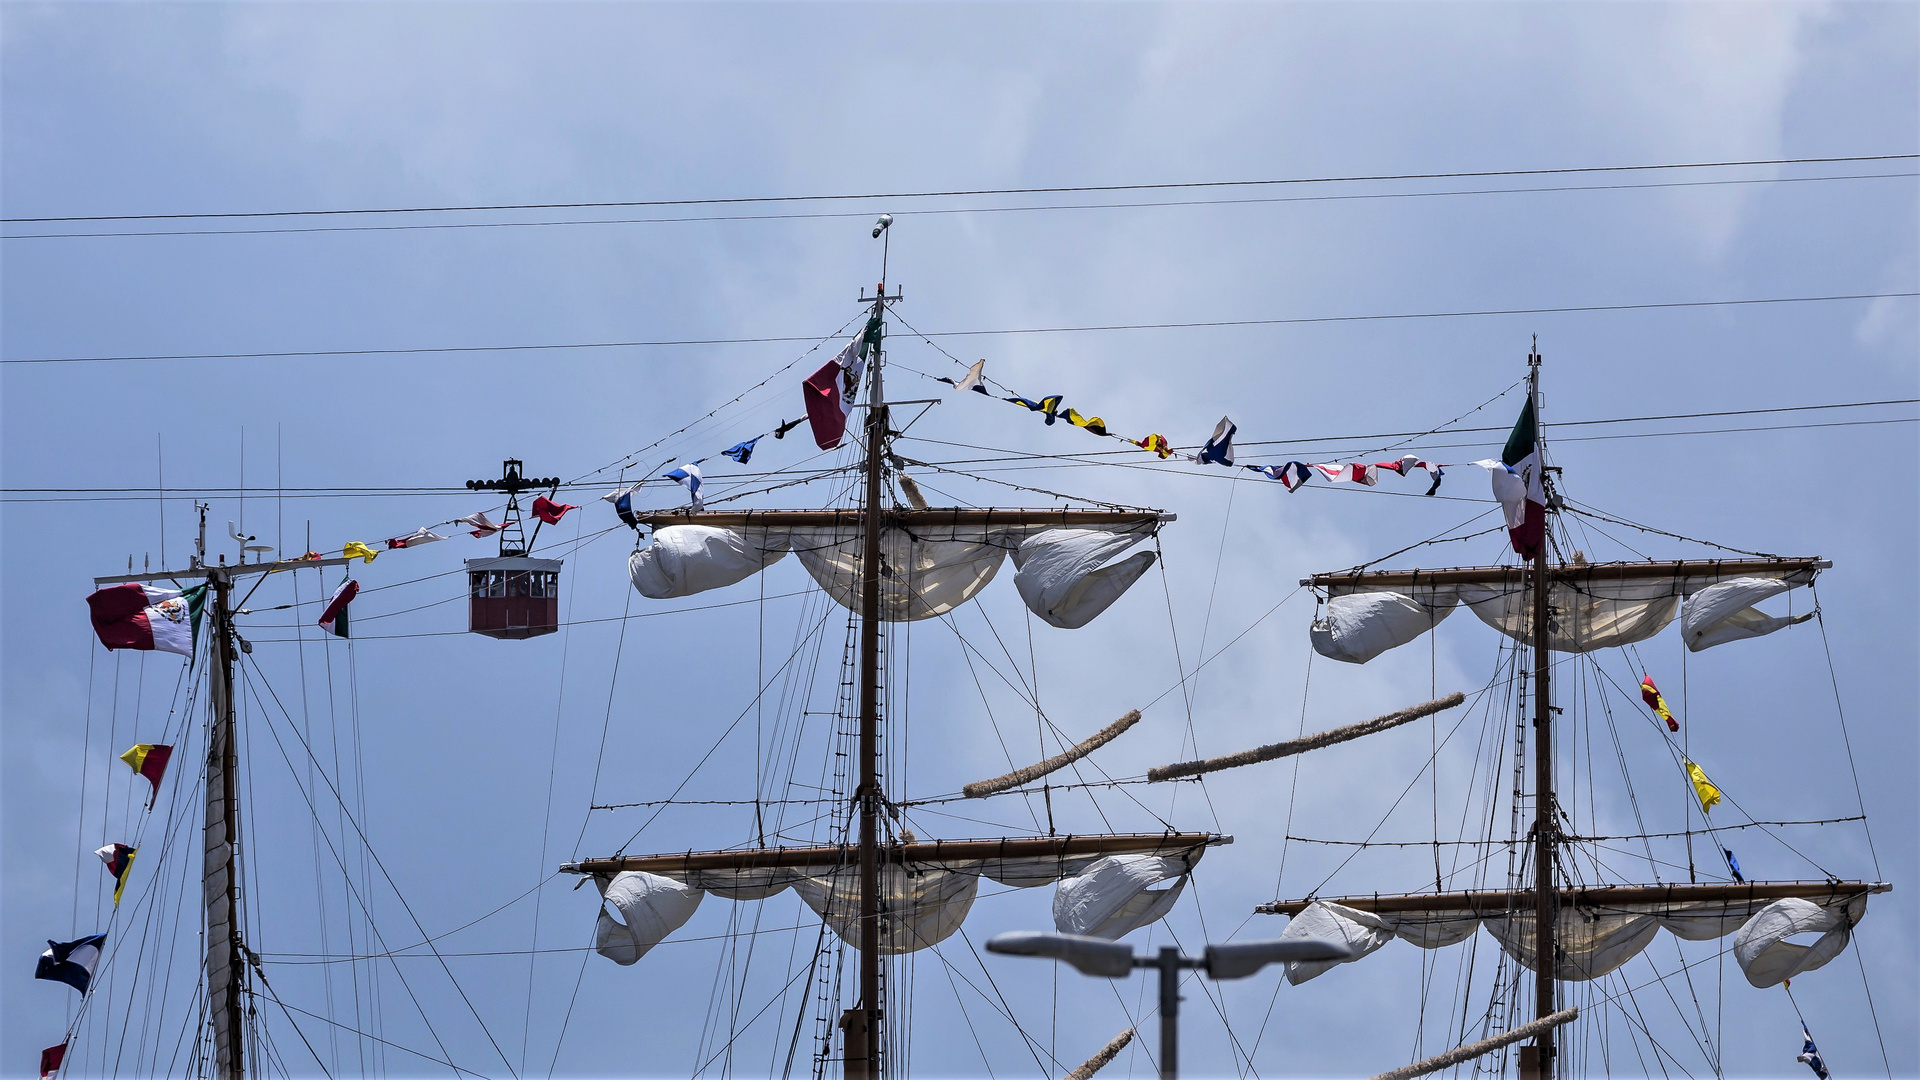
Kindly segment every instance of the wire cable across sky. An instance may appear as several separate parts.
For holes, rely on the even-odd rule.
[[[1645,172],[1652,171],[1913,160],[1920,154],[1904,153],[1777,159],[1390,174],[1011,188],[986,188],[915,191],[539,203],[449,205],[367,208],[45,216],[0,218],[0,223],[13,224],[101,221],[152,221],[445,213],[456,212],[550,210],[823,202],[880,199],[899,200],[949,197],[1066,194],[1133,191],[1224,189],[1291,185]]]
[[[1351,322],[1391,321],[1776,305],[1920,297],[1920,292],[1902,291],[1826,295],[1517,308],[1140,323],[936,331],[919,333],[921,337],[936,338],[1297,325]],[[649,348],[805,342],[819,341],[821,334],[721,338],[694,338],[559,343],[285,350],[219,353],[133,354],[0,359],[0,364],[63,364],[328,357],[333,356],[387,356]]]

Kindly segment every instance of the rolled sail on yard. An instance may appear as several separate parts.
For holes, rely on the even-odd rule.
[[[1082,627],[1110,607],[1157,559],[1152,550],[1116,558],[1157,532],[1157,517],[1145,513],[1140,521],[1083,528],[992,523],[890,524],[882,528],[880,610],[884,622],[916,621],[947,614],[973,598],[992,581],[1009,555],[1015,566],[1015,587],[1030,610],[1054,627]],[[687,596],[741,582],[793,553],[821,589],[843,606],[858,611],[863,527],[854,519],[830,525],[732,525],[674,524],[658,527],[651,544],[630,556],[630,576],[637,591],[653,600]]]
[[[1688,648],[1694,651],[1735,640],[1765,635],[1809,618],[1810,614],[1786,617],[1768,616],[1752,604],[1811,582],[1826,563],[1810,559],[1563,565],[1550,571],[1548,642],[1553,651],[1581,653],[1636,643],[1656,636],[1679,616]],[[1324,590],[1328,601],[1310,629],[1313,648],[1325,657],[1360,664],[1429,632],[1460,605],[1514,641],[1533,642],[1530,574],[1517,566],[1455,570],[1320,575],[1309,581]]]

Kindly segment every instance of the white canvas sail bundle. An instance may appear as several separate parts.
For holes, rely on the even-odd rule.
[[[1858,892],[1816,901],[1795,898],[1580,905],[1559,910],[1554,931],[1558,956],[1553,978],[1564,981],[1587,981],[1610,973],[1645,950],[1661,928],[1685,940],[1709,940],[1735,934],[1733,953],[1750,984],[1764,988],[1824,965],[1846,947],[1852,927],[1865,915],[1867,896]],[[1530,909],[1483,915],[1472,911],[1371,912],[1322,901],[1310,904],[1290,920],[1282,939],[1321,938],[1344,942],[1354,951],[1354,960],[1287,964],[1287,978],[1295,986],[1377,950],[1396,937],[1431,950],[1459,943],[1483,925],[1506,954],[1530,969],[1536,967],[1534,914]],[[1813,931],[1823,935],[1808,946],[1787,939]]]
[[[1112,605],[1155,561],[1155,552],[1141,552],[1112,563],[1120,553],[1153,535],[1151,527],[1073,528],[989,525],[908,529],[890,526],[882,530],[880,609],[884,622],[916,621],[947,614],[985,589],[1010,554],[1015,565],[1015,585],[1027,606],[1049,624],[1064,628],[1081,628]],[[629,569],[635,589],[652,600],[682,597],[737,583],[769,567],[791,551],[823,590],[844,607],[858,611],[863,532],[859,526],[731,529],[696,525],[671,525],[657,530],[650,545],[633,553]]]
[[[1549,587],[1549,646],[1553,651],[1582,653],[1644,641],[1660,633],[1679,615],[1688,649],[1696,651],[1730,641],[1762,636],[1812,617],[1808,613],[1790,618],[1769,616],[1751,605],[1812,581],[1812,570],[1783,570],[1771,577],[1754,574],[1733,579],[1704,574],[1633,580],[1567,580],[1564,574]],[[1316,651],[1329,658],[1360,665],[1429,631],[1459,606],[1465,606],[1484,623],[1517,641],[1531,643],[1531,596],[1525,585],[1439,584],[1410,587],[1378,587],[1362,583],[1331,586],[1323,613],[1312,623],[1311,640]]]
[[[1186,879],[1206,848],[1197,847],[1174,855],[1123,855],[888,863],[881,866],[880,952],[891,956],[913,952],[938,944],[957,931],[973,905],[981,878],[1015,889],[1058,883],[1053,908],[1055,925],[1061,932],[1114,939],[1164,916],[1182,893]],[[842,865],[684,871],[666,874],[632,871],[593,878],[605,901],[596,919],[596,950],[623,966],[633,964],[692,917],[707,892],[732,900],[761,900],[790,888],[846,943],[859,945],[860,878],[858,865]]]

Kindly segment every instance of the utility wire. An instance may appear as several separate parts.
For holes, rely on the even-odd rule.
[[[1919,291],[1869,293],[1622,304],[1249,319],[939,331],[921,333],[924,338],[965,337],[1233,327],[1443,319],[1477,317],[1751,306],[1920,297]],[[698,346],[808,342],[831,336],[814,334],[727,338],[642,340],[504,345],[287,350],[221,353],[72,356],[4,359],[0,364],[54,364],[229,359],[264,359],[345,356],[386,356]]]
[[[1496,195],[1620,191],[1913,178],[1920,173],[1902,172],[1790,177],[1771,177],[1638,183],[1479,188],[1430,191],[1400,191],[1313,195],[1111,202],[1055,203],[1006,206],[963,206],[897,211],[896,217],[914,217],[1080,210],[1177,208]],[[768,221],[842,220],[872,217],[872,210],[818,212],[691,215],[619,218],[570,218],[528,221],[441,222],[411,224],[288,226],[253,228],[164,229],[0,234],[6,240],[203,236],[280,235],[319,233],[362,233],[583,226]]]
[[[143,214],[82,215],[0,218],[0,223],[12,224],[99,221],[188,220],[234,219],[529,210],[549,210],[819,202],[877,199],[911,199],[972,196],[1062,194],[1099,192],[1218,189],[1310,184],[1615,173],[1689,169],[1910,160],[1920,154],[1866,155],[1683,163],[1335,176],[1217,181],[887,192],[579,202],[455,205],[341,209]]]

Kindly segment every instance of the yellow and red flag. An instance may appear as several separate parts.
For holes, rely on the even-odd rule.
[[[1641,689],[1643,699],[1652,711],[1665,722],[1671,732],[1678,732],[1680,725],[1670,711],[1655,683],[1650,675],[1643,678]]]
[[[173,746],[161,744],[136,744],[120,756],[121,760],[141,776],[149,780],[152,787],[149,803],[150,810],[157,798],[157,791],[166,770]]]

